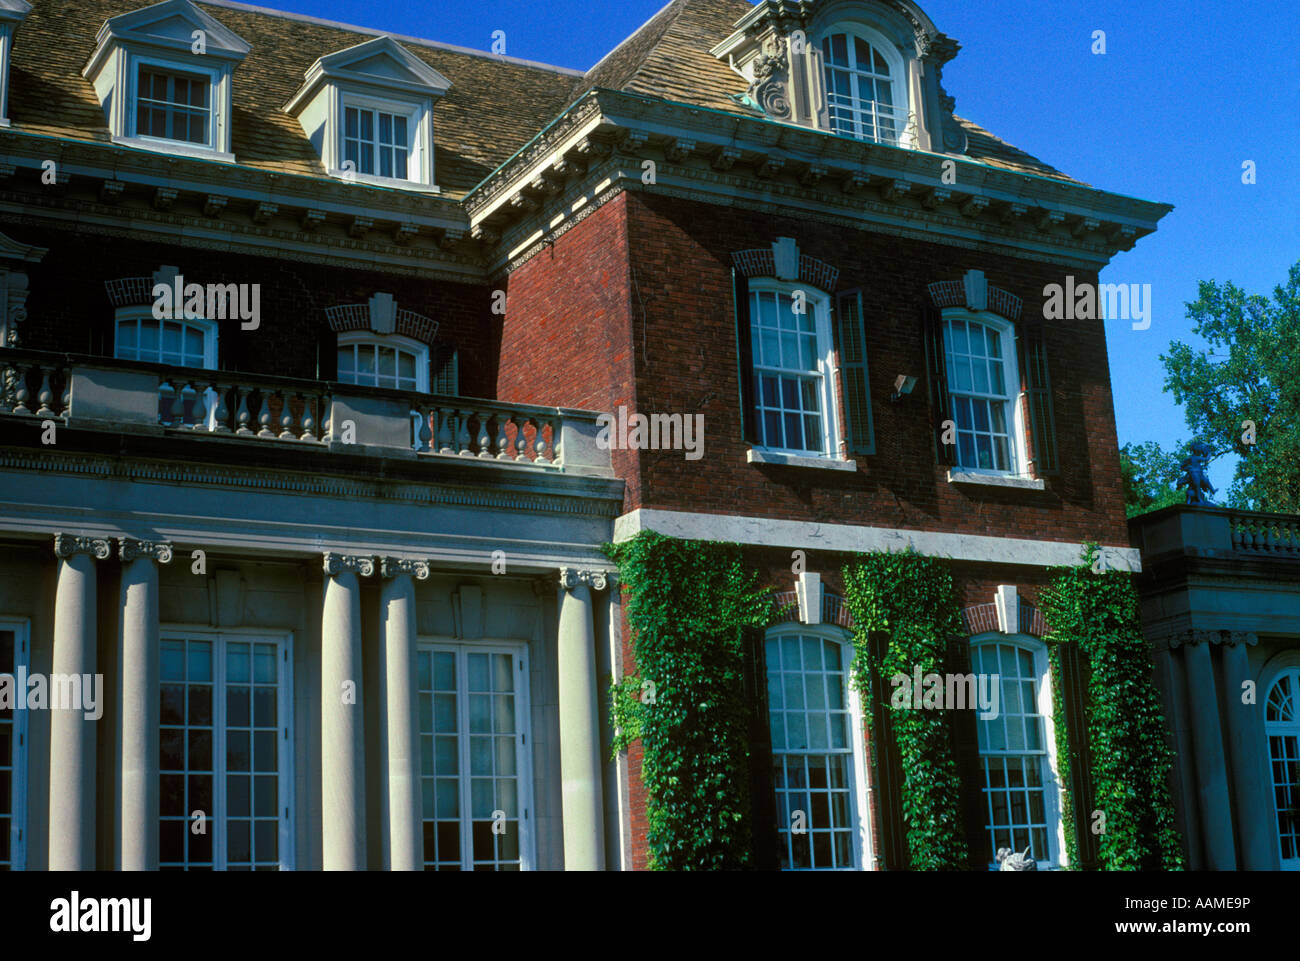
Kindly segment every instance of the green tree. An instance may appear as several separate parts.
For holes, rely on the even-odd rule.
[[[1194,331],[1209,347],[1198,351],[1179,341],[1172,342],[1168,354],[1160,356],[1167,373],[1165,387],[1185,409],[1187,425],[1219,454],[1234,450],[1239,456],[1228,501],[1230,506],[1283,513],[1300,513],[1300,375],[1300,261],[1289,269],[1287,282],[1275,288],[1272,301],[1259,294],[1248,295],[1230,282],[1221,286],[1212,281],[1200,282],[1198,300],[1187,305]]]
[[[1180,465],[1188,453],[1189,442],[1184,442],[1171,452],[1166,451],[1156,442],[1146,442],[1139,444],[1125,444],[1119,452],[1127,518],[1132,518],[1161,508],[1186,502],[1186,492],[1177,488],[1177,483],[1182,474]]]

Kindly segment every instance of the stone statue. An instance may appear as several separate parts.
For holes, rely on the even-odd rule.
[[[1014,852],[1009,848],[999,848],[996,855],[995,860],[1000,866],[999,871],[1037,871],[1037,862],[1029,856],[1030,846],[1027,846],[1024,852]]]
[[[1179,489],[1187,487],[1187,505],[1192,506],[1214,506],[1208,495],[1216,494],[1216,488],[1211,484],[1207,473],[1209,460],[1213,454],[1210,446],[1203,441],[1197,440],[1190,445],[1191,453],[1181,462],[1180,469],[1184,471],[1184,476],[1176,483]]]

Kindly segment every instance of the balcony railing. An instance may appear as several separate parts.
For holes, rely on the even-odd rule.
[[[163,433],[221,435],[258,442],[322,446],[335,450],[355,444],[368,450],[381,447],[390,456],[425,458],[474,458],[558,471],[613,476],[608,450],[599,448],[596,412],[383,389],[344,384],[0,348],[0,415],[59,420],[69,425]]]
[[[1231,534],[1233,550],[1245,553],[1300,559],[1300,517],[1294,516],[1253,513],[1231,513],[1228,518]]]
[[[1179,505],[1129,519],[1129,529],[1135,545],[1142,550],[1144,562],[1161,556],[1179,554],[1230,561],[1245,560],[1300,561],[1300,516],[1244,511],[1219,507],[1189,507]]]

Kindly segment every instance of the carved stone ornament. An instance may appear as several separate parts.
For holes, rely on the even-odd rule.
[[[152,559],[163,564],[170,563],[173,556],[173,544],[166,542],[154,542],[124,537],[120,537],[118,541],[119,547],[119,557],[124,564],[140,558]]]
[[[381,562],[381,577],[386,578],[392,578],[402,575],[410,575],[419,580],[427,580],[431,572],[430,564],[427,560],[417,559],[403,559],[385,556]]]
[[[55,537],[55,555],[61,559],[66,559],[78,554],[89,554],[99,560],[104,560],[111,556],[112,550],[110,542],[107,538],[97,538],[61,533],[57,533]]]
[[[1199,644],[1216,644],[1230,646],[1240,644],[1248,646],[1258,644],[1258,636],[1252,632],[1221,630],[1190,629],[1171,634],[1167,639],[1169,648],[1177,648],[1184,645],[1193,646]]]
[[[560,568],[560,587],[567,591],[573,590],[581,584],[585,584],[594,590],[601,591],[616,584],[617,576],[611,572],[578,570],[571,568]]]
[[[776,48],[759,55],[754,66],[754,78],[746,94],[769,116],[778,120],[788,120],[793,115],[788,88],[789,74],[789,64],[784,49]]]
[[[336,575],[347,572],[352,572],[364,577],[373,576],[375,569],[375,562],[373,556],[348,555],[326,552],[323,556],[323,570],[328,575]]]

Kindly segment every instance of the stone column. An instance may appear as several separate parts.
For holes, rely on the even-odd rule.
[[[1243,703],[1244,683],[1251,679],[1246,645],[1258,643],[1256,635],[1224,631],[1222,669],[1225,695],[1230,761],[1237,804],[1234,823],[1240,842],[1243,870],[1280,870],[1278,850],[1274,838],[1274,805],[1268,785],[1269,770],[1265,754],[1265,734],[1258,696],[1249,703]]]
[[[362,660],[360,590],[358,576],[372,576],[375,565],[372,557],[324,553],[325,580],[322,622],[321,681],[323,864],[324,870],[362,870],[366,869],[362,683]]]
[[[49,793],[49,870],[95,870],[96,721],[87,720],[83,709],[75,708],[51,710]],[[60,533],[55,536],[55,551],[58,561],[55,605],[52,674],[76,675],[93,683],[96,670],[96,570],[91,558],[103,560],[111,555],[109,540]]]
[[[1185,637],[1187,642],[1182,646],[1191,711],[1192,730],[1205,856],[1207,870],[1236,870],[1233,829],[1219,709],[1210,650],[1209,634],[1196,630]]]
[[[560,597],[558,635],[558,680],[563,833],[566,870],[601,870],[604,866],[604,841],[600,747],[592,591],[606,588],[606,574],[565,568],[560,570]]]
[[[380,691],[384,702],[380,705],[381,744],[385,746],[386,773],[382,813],[383,861],[385,870],[422,870],[424,858],[420,734],[418,728],[416,654],[417,624],[414,579],[427,580],[431,568],[427,561],[384,558],[381,567],[384,580],[381,601]]]
[[[119,555],[123,565],[121,581],[119,617],[119,651],[121,799],[118,830],[119,870],[157,870],[159,865],[159,605],[158,564],[172,561],[172,545],[119,537]]]

